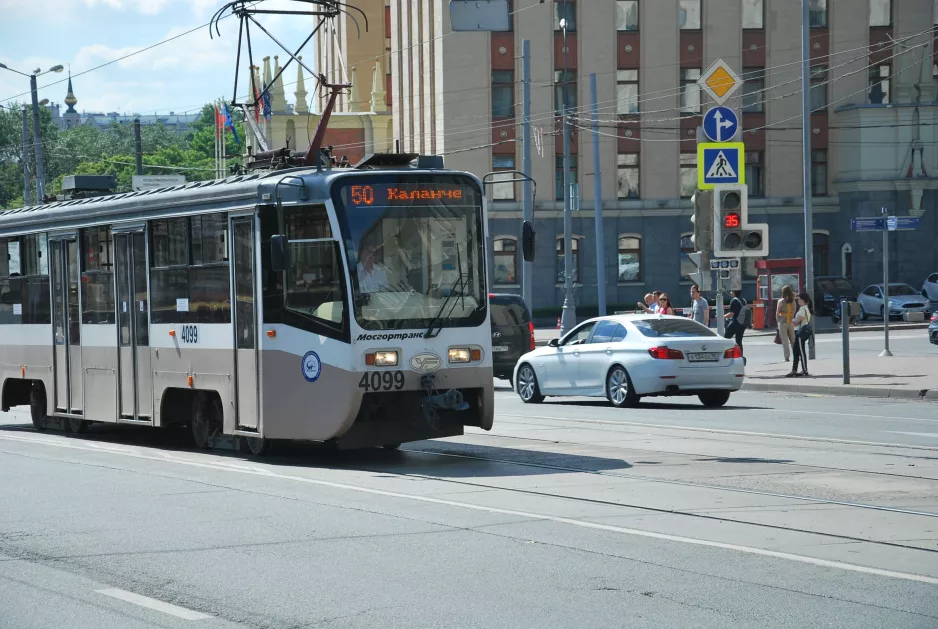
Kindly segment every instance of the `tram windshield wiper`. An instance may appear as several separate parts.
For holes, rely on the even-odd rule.
[[[440,320],[446,307],[454,297],[458,287],[460,295],[464,301],[463,285],[466,281],[461,264],[461,258],[458,245],[456,249],[458,277],[449,289],[437,313],[433,318],[424,334],[425,339],[433,338],[438,335],[444,326]],[[455,306],[455,302],[449,312],[451,313]]]

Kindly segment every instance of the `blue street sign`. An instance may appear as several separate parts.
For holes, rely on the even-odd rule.
[[[887,229],[890,231],[895,231],[897,227],[898,222],[897,217],[893,216],[887,216]]]
[[[884,218],[855,218],[851,220],[851,229],[854,231],[881,231],[884,227]]]
[[[734,143],[698,143],[698,188],[702,190],[712,189],[718,184],[745,185],[744,153],[745,149],[744,143],[738,142]]]
[[[896,230],[913,230],[918,228],[920,224],[920,218],[916,217],[896,217]]]
[[[707,137],[713,142],[721,143],[730,141],[735,136],[738,129],[738,118],[735,112],[727,107],[719,106],[709,109],[706,113],[703,119],[703,129]]]

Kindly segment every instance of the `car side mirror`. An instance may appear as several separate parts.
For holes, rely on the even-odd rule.
[[[548,345],[550,347],[558,347],[559,345],[559,339],[556,338],[549,340]]]
[[[277,272],[285,271],[287,266],[286,237],[283,235],[273,235],[271,238],[271,270]]]
[[[526,262],[533,262],[535,259],[535,230],[531,221],[524,221],[522,228],[522,250],[523,260]]]

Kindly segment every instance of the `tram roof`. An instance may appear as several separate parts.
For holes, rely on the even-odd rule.
[[[309,200],[327,198],[332,180],[338,177],[359,175],[414,174],[414,168],[363,170],[339,168],[319,171],[311,167],[290,169],[235,175],[222,179],[201,181],[163,188],[110,194],[0,210],[0,236],[19,233],[52,229],[74,229],[95,223],[140,221],[169,216],[234,210],[273,202],[278,191],[283,203],[295,203],[303,201],[296,179],[302,179]],[[458,171],[435,170],[439,174],[454,174]]]

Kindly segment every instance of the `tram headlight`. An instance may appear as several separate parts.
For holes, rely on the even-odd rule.
[[[383,350],[381,351],[376,351],[374,355],[375,357],[375,366],[382,367],[390,367],[397,366],[399,361],[398,352],[393,350]]]
[[[448,358],[450,363],[469,363],[471,359],[471,350],[468,348],[450,348],[448,351]]]

